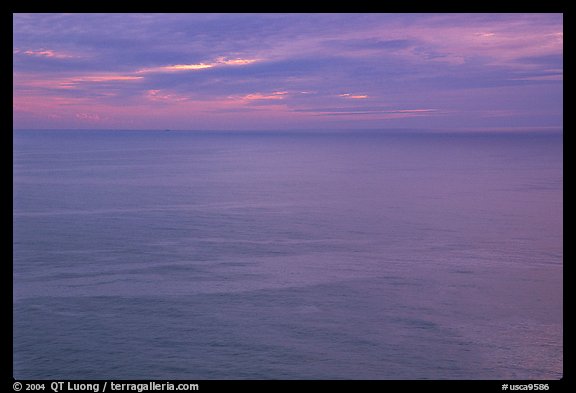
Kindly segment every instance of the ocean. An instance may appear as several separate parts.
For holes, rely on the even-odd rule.
[[[562,135],[337,132],[27,131],[13,132],[13,372],[15,379],[171,379],[204,380],[280,379],[361,380],[560,379],[563,375],[563,195],[563,144]]]

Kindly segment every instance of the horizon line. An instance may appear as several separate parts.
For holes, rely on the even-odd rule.
[[[392,128],[354,128],[348,129],[318,128],[272,129],[194,129],[172,128],[151,128],[149,129],[139,128],[35,128],[13,127],[13,132],[28,131],[82,131],[86,132],[109,131],[123,132],[130,131],[155,132],[221,132],[232,133],[236,132],[275,133],[291,132],[298,133],[335,133],[358,132],[399,133],[422,133],[463,134],[486,133],[526,134],[543,133],[563,133],[563,126],[515,126],[511,127],[481,127],[421,128],[396,127]]]

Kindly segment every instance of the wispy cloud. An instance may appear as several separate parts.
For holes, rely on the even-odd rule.
[[[230,59],[223,57],[219,57],[215,60],[210,62],[204,62],[193,64],[179,64],[160,66],[137,70],[136,73],[141,74],[160,72],[170,72],[193,71],[203,70],[223,66],[244,66],[260,61],[257,59],[242,59],[238,58],[234,59]]]
[[[189,100],[189,97],[184,96],[158,89],[146,90],[145,94],[146,98],[152,101],[163,102],[180,102]]]
[[[337,96],[348,99],[366,99],[370,96],[363,94],[356,94],[344,93]]]
[[[189,71],[193,71],[205,69],[214,67],[210,64],[198,63],[200,64],[179,64],[166,66],[162,66],[151,68],[147,68],[137,71],[137,73],[163,72],[170,72]]]
[[[343,109],[339,110],[321,110],[311,111],[318,116],[351,116],[362,115],[379,116],[383,118],[400,118],[433,115],[441,113],[436,109],[404,109],[384,110]]]
[[[143,76],[107,74],[98,74],[82,75],[67,77],[61,77],[37,79],[29,79],[26,75],[14,74],[15,84],[19,92],[26,91],[29,93],[36,91],[38,94],[43,93],[45,94],[51,90],[55,93],[61,90],[69,90],[78,89],[82,87],[86,88],[90,85],[132,82],[143,80]]]
[[[68,59],[80,57],[77,55],[73,55],[68,53],[64,53],[50,49],[34,49],[36,50],[30,49],[26,50],[20,49],[14,49],[12,54],[18,55],[22,55],[36,57],[40,57],[58,59]]]
[[[136,118],[144,124],[169,121],[172,128],[187,126],[192,118],[197,126],[220,124],[223,128],[274,125],[287,128],[325,121],[329,127],[379,126],[378,120],[387,120],[386,124],[428,126],[433,120],[439,126],[466,126],[471,121],[496,127],[497,120],[509,126],[537,122],[550,126],[562,124],[563,88],[563,22],[560,14],[188,14],[14,14],[13,94],[18,121],[29,117],[35,121],[81,121],[74,113],[98,113],[101,125],[134,124]]]
[[[143,79],[141,76],[125,75],[101,74],[99,75],[92,75],[82,76],[70,78],[70,83],[87,82],[116,82],[135,81]]]
[[[239,97],[230,97],[233,99],[240,98],[238,99],[246,101],[263,100],[281,100],[285,98],[288,92],[284,91],[277,91],[275,92],[267,93],[263,93],[259,92],[247,94],[243,96]]]

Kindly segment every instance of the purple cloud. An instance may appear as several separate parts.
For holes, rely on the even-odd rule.
[[[510,125],[562,127],[563,22],[560,14],[240,14],[14,14],[14,109],[15,127],[78,127],[84,120],[104,128],[127,127],[189,128],[191,117],[200,128],[226,128],[232,123],[224,114],[235,114],[238,120],[231,124],[240,129],[259,127],[292,128],[327,127],[450,127]],[[334,115],[342,121],[335,124]]]

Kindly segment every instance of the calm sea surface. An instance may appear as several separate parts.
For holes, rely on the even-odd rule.
[[[562,322],[563,202],[562,137],[534,135],[482,136],[327,133],[320,134],[69,131],[18,131],[14,133],[13,253],[14,257],[14,378],[19,379],[557,379],[563,376]]]

